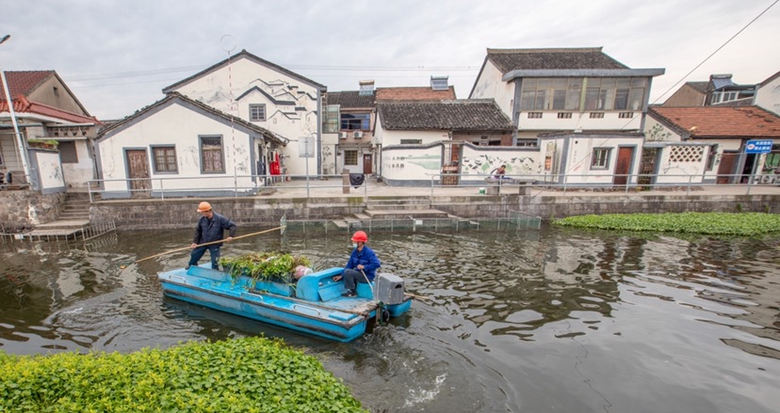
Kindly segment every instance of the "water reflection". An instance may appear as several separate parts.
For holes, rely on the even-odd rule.
[[[416,301],[409,314],[351,343],[340,344],[291,332],[164,298],[154,274],[186,264],[187,250],[121,268],[134,260],[187,245],[189,230],[116,233],[90,244],[22,243],[0,245],[0,350],[21,354],[71,350],[131,351],[150,346],[166,347],[187,340],[218,339],[261,334],[282,339],[315,355],[348,384],[368,408],[398,412],[435,411],[601,411],[774,412],[774,393],[780,386],[779,292],[780,238],[730,240],[590,232],[545,228],[540,231],[372,234],[371,243],[384,263],[383,270],[405,277],[409,291],[431,299]],[[349,254],[348,235],[269,234],[236,242],[223,249],[223,255],[284,249],[310,257],[317,269],[343,265]]]

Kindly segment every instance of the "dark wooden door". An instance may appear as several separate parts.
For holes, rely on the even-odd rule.
[[[372,155],[370,154],[364,154],[363,157],[363,174],[364,174],[368,175],[373,173],[372,166]]]
[[[620,147],[618,150],[618,155],[613,177],[613,185],[618,186],[625,186],[628,182],[628,177],[633,159],[634,149],[633,147]]]
[[[148,178],[150,177],[149,167],[147,154],[145,150],[129,150],[126,152],[128,169],[131,181],[130,182],[131,195],[134,197],[146,197],[150,196],[151,182]]]
[[[719,166],[718,165],[717,178],[716,183],[721,184],[727,184],[735,182],[733,174],[734,174],[734,167],[738,159],[739,154],[734,152],[724,152],[722,155]]]

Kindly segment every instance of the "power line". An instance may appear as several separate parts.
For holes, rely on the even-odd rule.
[[[723,48],[745,30],[770,9],[777,4],[780,0],[776,0],[760,13],[737,32],[708,56],[698,64],[679,80],[667,90],[652,102],[655,103],[672,90],[706,62]]]

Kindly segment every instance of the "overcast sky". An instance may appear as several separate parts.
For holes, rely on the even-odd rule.
[[[428,86],[430,75],[447,75],[459,98],[467,98],[488,48],[604,47],[602,51],[631,68],[665,68],[666,74],[654,80],[650,101],[666,99],[670,88],[769,7],[768,11],[689,76],[685,81],[707,80],[712,73],[731,73],[739,84],[759,83],[780,70],[780,7],[775,0],[587,0],[454,0],[440,1],[408,0],[376,1],[325,0],[269,1],[165,0],[0,0],[0,36],[11,33],[12,39],[0,46],[0,67],[6,70],[56,70],[91,114],[101,119],[122,118],[162,98],[162,89],[226,58],[232,45],[236,54],[242,49],[327,86],[329,91],[357,90],[359,80],[376,80],[376,86]]]

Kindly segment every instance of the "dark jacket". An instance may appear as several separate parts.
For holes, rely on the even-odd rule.
[[[364,244],[362,251],[358,251],[355,247],[345,268],[348,269],[356,269],[357,265],[362,264],[364,267],[364,272],[369,281],[373,281],[377,269],[381,267],[381,263],[372,249],[365,245]]]
[[[224,231],[225,229],[229,230],[229,236],[234,237],[238,226],[229,219],[213,211],[213,215],[211,220],[204,216],[201,217],[196,226],[193,243],[200,244],[221,240],[223,239]],[[223,244],[214,244],[220,246]]]

